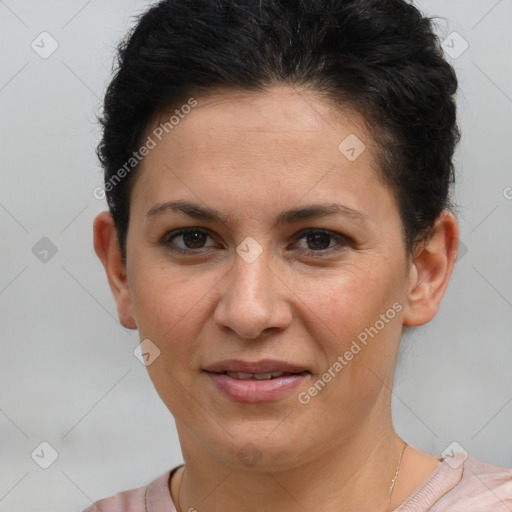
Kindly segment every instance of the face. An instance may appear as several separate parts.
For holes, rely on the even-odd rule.
[[[390,425],[390,388],[411,279],[397,204],[376,173],[375,149],[358,115],[337,110],[315,93],[278,86],[263,93],[217,93],[202,99],[143,159],[132,191],[127,246],[127,300],[140,334],[161,352],[147,368],[155,388],[175,418],[182,444],[194,444],[229,464],[241,464],[237,455],[253,450],[263,455],[261,463],[270,469],[289,467],[314,458],[351,438],[365,426],[375,434]],[[150,130],[170,117],[166,115],[155,121]]]

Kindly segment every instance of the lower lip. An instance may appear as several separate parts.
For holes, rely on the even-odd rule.
[[[244,380],[236,379],[224,374],[205,372],[219,391],[232,400],[237,402],[254,403],[260,403],[274,401],[284,396],[303,382],[310,374],[308,373],[291,375],[270,379],[263,380],[249,379]]]

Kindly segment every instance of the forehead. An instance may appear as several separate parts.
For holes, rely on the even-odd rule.
[[[190,112],[177,118],[173,113],[185,108],[187,101],[182,99],[183,104],[155,115],[148,128],[153,131],[161,126],[166,131],[178,135],[186,119],[187,132],[184,136],[194,132],[201,135],[201,139],[188,140],[189,143],[198,145],[214,138],[218,141],[228,137],[231,139],[238,132],[254,132],[255,137],[259,134],[268,134],[276,137],[288,135],[297,139],[309,137],[315,131],[324,137],[329,133],[330,137],[325,139],[326,145],[330,142],[336,144],[336,140],[351,133],[356,133],[369,144],[373,142],[365,129],[362,117],[348,106],[335,105],[334,101],[323,96],[316,91],[281,85],[262,91],[239,91],[224,89],[212,92],[206,96],[198,98]],[[179,124],[166,130],[166,122],[170,120],[170,113]],[[259,148],[267,150],[271,148]]]
[[[228,156],[227,149],[236,154],[238,149],[243,152],[262,157],[266,155],[302,152],[303,157],[308,152],[321,154],[326,158],[332,157],[333,163],[342,162],[351,154],[342,152],[351,147],[339,146],[348,138],[356,142],[356,151],[360,152],[364,144],[366,161],[375,167],[373,155],[375,151],[374,142],[365,128],[365,123],[361,116],[348,106],[335,105],[333,101],[322,96],[316,91],[280,85],[263,91],[216,90],[203,97],[183,99],[183,104],[155,114],[148,125],[145,136],[151,137],[159,147],[149,152],[143,163],[152,163],[153,157],[164,149],[173,150],[173,161],[184,158],[189,159],[199,157],[206,152],[220,155],[221,151],[214,151],[222,148],[224,156]],[[267,146],[259,145],[265,139],[276,142]],[[288,140],[300,145],[287,147],[283,143]],[[189,106],[191,99],[195,103],[194,107]]]
[[[323,128],[325,123],[330,123],[333,116],[333,101],[321,95],[320,91],[283,85],[277,85],[261,91],[244,91],[229,89],[214,90],[207,95],[198,99],[198,105],[194,108],[194,112],[200,112],[204,117],[216,116],[220,109],[223,113],[222,121],[230,120],[236,125],[250,126],[278,131],[287,131],[290,127],[290,121],[297,125],[297,129],[307,129],[311,130]],[[341,118],[352,124],[356,124],[359,119],[354,110],[339,107],[345,115]],[[243,118],[239,117],[242,112],[246,114]]]
[[[227,191],[263,201],[274,195],[276,200],[297,202],[303,194],[310,200],[325,199],[325,194],[336,186],[347,200],[362,190],[368,195],[368,187],[382,187],[374,158],[375,152],[374,142],[364,128],[364,121],[353,110],[338,108],[318,93],[285,86],[280,86],[261,92],[220,91],[195,99],[195,107],[181,109],[179,105],[157,115],[152,119],[145,136],[154,139],[154,148],[145,156],[138,169],[134,193],[146,203],[168,200],[167,196],[184,192],[207,202],[214,191],[217,197],[233,198]]]

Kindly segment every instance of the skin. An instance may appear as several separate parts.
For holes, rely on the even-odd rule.
[[[404,443],[394,430],[391,417],[391,391],[402,327],[424,325],[434,317],[453,271],[459,233],[455,216],[444,210],[437,220],[429,240],[407,255],[402,235],[402,226],[396,202],[376,171],[375,148],[360,116],[347,110],[336,109],[317,93],[278,85],[263,93],[217,92],[198,100],[198,105],[143,159],[133,186],[127,242],[127,265],[122,262],[110,213],[102,211],[94,221],[94,247],[104,266],[123,326],[139,330],[141,340],[150,339],[162,353],[146,368],[159,395],[174,416],[186,467],[177,472],[170,485],[173,499],[183,512],[191,509],[216,512],[275,510],[281,512],[312,510],[333,511],[392,510],[408,497],[441,461],[410,446],[405,450],[399,476],[388,504],[389,489]],[[235,403],[219,393],[201,369],[211,363],[232,358],[249,360],[280,359],[306,366],[312,373],[301,386],[276,402],[249,404]],[[373,325],[396,302],[402,310],[305,406],[296,399],[299,392],[308,390],[365,329]],[[275,219],[282,211],[320,203],[340,203],[362,215],[333,214],[276,226]],[[153,206],[173,200],[186,200],[214,209],[227,218],[226,222],[198,219],[172,211],[146,217]],[[337,147],[349,134],[356,134],[367,148],[355,161],[349,161]],[[263,252],[249,264],[235,250],[246,237],[255,238]],[[249,442],[262,454],[255,466],[247,467],[236,455]],[[207,235],[191,241],[181,236],[170,240],[169,233],[183,227],[201,228]],[[315,242],[300,232],[306,229],[323,229],[347,238],[325,237]],[[148,127],[148,132],[169,116],[163,114]],[[180,254],[172,248],[188,249],[190,254]]]

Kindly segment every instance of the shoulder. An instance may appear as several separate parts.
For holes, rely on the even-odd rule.
[[[120,492],[111,497],[100,499],[84,510],[83,512],[129,512],[146,512],[145,501],[145,497],[147,486],[143,486],[138,488]]]
[[[468,456],[462,465],[462,475],[459,483],[440,499],[432,508],[432,512],[439,512],[460,510],[466,512],[480,512],[484,510],[499,512],[506,512],[512,510],[512,469],[492,465]]]
[[[172,512],[175,510],[169,492],[168,483],[172,473],[178,469],[179,466],[171,470],[167,471],[146,485],[131,489],[119,492],[113,496],[101,499],[95,502],[82,512],[145,512],[149,511],[160,512],[160,510],[167,512]]]

